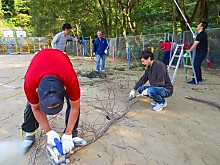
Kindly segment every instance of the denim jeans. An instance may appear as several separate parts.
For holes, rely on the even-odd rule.
[[[163,99],[171,96],[171,95],[168,90],[162,87],[145,86],[144,86],[142,86],[137,89],[140,94],[146,89],[148,88],[148,92],[147,92],[150,98],[151,98],[156,102],[162,104],[160,103],[165,103],[165,99]]]
[[[194,61],[194,65],[193,63],[195,71],[196,76],[197,80],[198,81],[202,81],[202,77],[201,66],[202,62],[206,55],[206,53],[199,53],[201,54],[196,54]]]
[[[100,60],[102,57],[102,66],[101,64],[102,70],[105,70],[105,65],[106,55],[104,54],[101,55],[97,55],[96,58],[96,71],[100,71]]]
[[[165,65],[169,65],[170,55],[170,51],[164,51],[164,56],[162,61]]]
[[[24,121],[22,125],[22,130],[25,132],[33,132],[39,127],[39,123],[38,122],[35,118],[31,108],[31,106],[29,102],[28,101],[25,109],[24,112]],[[69,116],[70,110],[71,108],[68,95],[66,94],[65,96],[67,104],[66,114],[65,119],[65,123],[67,127]],[[72,132],[72,136],[75,137],[77,137],[78,133],[77,129],[78,127],[79,119],[79,115],[78,118],[75,124],[74,128]]]

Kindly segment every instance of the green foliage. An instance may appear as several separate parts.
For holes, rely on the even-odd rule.
[[[88,73],[83,73],[79,71],[78,73],[77,71],[77,75],[80,76],[90,78],[99,78],[103,79],[107,77],[107,74],[104,72],[102,72],[92,71]]]
[[[125,67],[114,67],[113,70],[124,71],[125,71]]]
[[[96,33],[98,29],[103,30],[106,37],[111,37],[141,34],[168,32],[172,31],[174,27],[179,30],[183,30],[185,23],[175,6],[173,0],[164,1],[164,0],[117,0],[118,1],[110,0],[60,0],[0,0],[0,18],[4,19],[4,23],[11,25],[12,28],[18,28],[26,30],[34,36],[42,36],[51,38],[60,31],[63,23],[68,22],[72,25],[74,35],[80,35],[96,37]],[[219,27],[220,22],[219,13],[220,9],[219,0],[184,0],[186,1],[176,0],[179,2],[182,9],[185,7],[185,11],[187,18],[190,18],[191,26],[196,27],[198,20],[200,17],[199,12],[202,12],[204,17],[208,16],[209,27]],[[191,18],[198,2],[206,1],[200,4],[207,4],[207,6],[200,6],[196,16]],[[119,52],[118,56],[125,56]]]

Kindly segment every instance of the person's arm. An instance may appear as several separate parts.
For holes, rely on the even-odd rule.
[[[70,135],[72,135],[72,132],[74,127],[79,115],[80,109],[80,99],[76,100],[78,101],[71,101],[70,99],[70,103],[71,107],[68,121],[67,127],[65,131],[65,134]]]
[[[189,50],[191,52],[197,47],[200,42],[201,41],[195,41],[194,43]]]
[[[50,131],[51,130],[52,130],[49,124],[47,117],[40,109],[39,104],[31,104],[32,111],[36,119],[41,126],[45,132],[46,133]]]
[[[148,80],[148,76],[147,69],[144,74],[135,85],[133,89],[136,90],[141,86],[145,84]]]
[[[60,33],[56,34],[51,43],[52,48],[55,49],[57,48],[56,45],[60,38],[60,34],[58,34]]]
[[[166,44],[165,43],[161,44],[161,48],[160,46],[161,49],[165,49]]]

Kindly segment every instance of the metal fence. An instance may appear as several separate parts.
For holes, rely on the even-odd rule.
[[[113,58],[122,58],[127,59],[129,54],[128,49],[130,48],[133,59],[138,58],[141,51],[143,50],[150,49],[154,51],[154,54],[157,60],[161,60],[163,56],[163,51],[159,47],[159,42],[168,40],[172,42],[176,42],[178,44],[186,44],[193,45],[194,40],[190,31],[181,32],[179,31],[175,31],[171,33],[162,33],[143,35],[129,36],[128,35],[126,39],[122,37],[114,38],[108,38],[109,46],[109,51],[108,55]],[[21,52],[34,53],[42,49],[51,47],[49,39],[42,37],[32,37],[20,38],[16,39],[7,37],[9,38],[0,38],[0,53],[3,54],[17,52]],[[206,31],[208,35],[209,49],[207,56],[207,59],[212,62],[213,66],[220,67],[220,28],[214,28],[212,29],[207,29]],[[79,43],[70,41],[67,42],[66,51],[67,53],[71,53],[81,57],[87,56],[91,56],[92,52],[92,39],[86,38],[84,45],[80,45]]]
[[[175,40],[175,43],[180,44],[188,44],[191,46],[194,42],[193,36],[192,35],[190,31],[183,31],[185,32],[178,31],[174,31],[171,33],[162,33],[143,35],[131,36],[127,36],[127,38],[126,39],[122,37],[114,38],[108,38],[109,46],[109,51],[108,55],[113,58],[122,58],[127,59],[128,57],[128,48],[131,47],[131,50],[132,58],[138,58],[141,51],[143,50],[150,49],[154,51],[154,54],[157,60],[161,60],[163,56],[163,52],[164,51],[159,48],[159,43],[161,40],[164,41],[168,40],[173,43]],[[209,49],[207,56],[207,59],[212,62],[213,66],[218,67],[220,67],[220,28],[215,28],[211,29],[207,29],[206,31],[208,35]],[[91,40],[85,40],[85,46],[82,46],[77,43],[73,42],[68,42],[66,51],[68,52],[66,53],[73,53],[83,57],[86,56],[90,56],[91,46]]]
[[[3,54],[8,54],[25,53],[34,53],[42,49],[49,48],[50,46],[49,41],[47,38],[41,37],[20,37],[16,38],[14,37],[10,37],[4,38],[6,37],[2,37],[1,39],[0,37],[0,53]]]

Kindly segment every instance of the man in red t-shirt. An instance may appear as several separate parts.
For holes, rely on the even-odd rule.
[[[165,65],[169,65],[170,55],[171,48],[171,44],[168,40],[160,46],[162,47],[160,48],[164,49],[164,56],[162,61]]]
[[[28,102],[26,108],[24,112],[24,122],[22,125],[22,129],[25,135],[23,143],[24,149],[24,153],[28,151],[35,140],[34,132],[38,128],[40,124],[47,136],[47,143],[55,147],[54,139],[58,138],[57,139],[61,141],[63,149],[63,153],[65,154],[72,150],[74,146],[82,146],[87,142],[77,136],[77,129],[79,120],[80,108],[80,89],[78,80],[75,72],[67,55],[66,55],[59,50],[51,49],[44,49],[34,56],[27,71],[25,76],[24,89]],[[61,140],[57,132],[53,131],[48,122],[47,115],[54,115],[58,113],[62,110],[64,102],[64,96],[67,102],[66,119],[66,128],[63,134]]]

